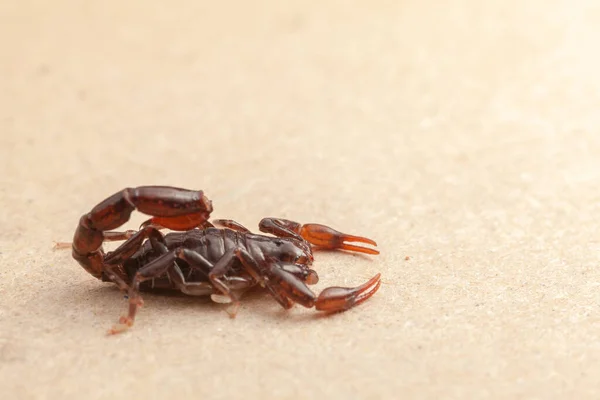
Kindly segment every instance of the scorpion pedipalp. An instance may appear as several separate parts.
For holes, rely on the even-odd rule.
[[[345,311],[362,303],[372,296],[379,288],[381,284],[380,277],[379,273],[362,285],[354,288],[336,287],[330,287],[323,290],[320,294],[315,304],[315,308],[320,311],[333,312]]]
[[[264,218],[259,225],[260,230],[267,233],[271,233],[277,236],[284,237],[292,237],[309,243],[322,249],[335,250],[339,249],[375,255],[379,254],[378,250],[366,247],[350,244],[345,242],[358,242],[377,246],[377,243],[369,238],[342,233],[328,226],[314,223],[304,224],[280,218]]]
[[[379,251],[371,248],[350,244],[345,242],[358,242],[377,246],[376,242],[370,239],[364,237],[345,234],[327,226],[319,224],[304,224],[300,230],[300,235],[311,244],[326,249],[338,249],[351,251],[375,255],[379,254]]]

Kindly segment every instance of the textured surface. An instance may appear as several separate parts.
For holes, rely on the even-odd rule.
[[[0,305],[0,390],[5,398],[316,398],[569,398],[600,398],[600,272],[598,268],[600,195],[600,59],[598,55],[600,8],[597,1],[455,1],[443,7],[432,1],[309,2],[299,1],[210,2],[24,1],[0,2]],[[307,222],[320,222],[377,239],[382,255],[376,258],[327,253],[319,256],[320,288],[330,284],[358,284],[380,270],[385,283],[376,297],[353,311],[325,319],[299,308],[285,314],[268,296],[253,296],[244,303],[237,320],[229,320],[221,307],[195,299],[148,296],[134,331],[111,339],[102,335],[126,308],[117,290],[90,277],[71,260],[69,253],[52,251],[53,241],[70,240],[79,216],[104,197],[126,186],[157,183],[205,189],[215,203],[215,217],[233,218],[253,228],[262,216],[280,216]]]

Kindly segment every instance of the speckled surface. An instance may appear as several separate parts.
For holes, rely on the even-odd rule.
[[[600,212],[600,56],[600,9],[595,1],[456,1],[445,7],[431,1],[322,1],[193,2],[27,1],[0,3],[0,389],[4,399],[231,398],[328,399],[455,398],[598,398],[600,394],[600,307],[599,232],[596,220]],[[316,266],[321,277],[317,290],[329,285],[354,285],[381,271],[384,283],[378,294],[358,309],[326,319],[298,307],[286,313],[266,294],[248,297],[235,320],[229,319],[221,306],[196,299],[148,296],[134,330],[116,338],[103,335],[127,307],[119,291],[88,276],[64,251],[52,251],[53,241],[70,240],[79,216],[108,195],[125,186],[165,184],[204,189],[215,204],[214,218],[233,218],[253,229],[264,215],[324,223],[378,240],[381,256],[371,258],[335,253],[318,254]],[[135,227],[144,217],[137,215],[128,227]]]

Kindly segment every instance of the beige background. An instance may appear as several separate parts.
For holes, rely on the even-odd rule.
[[[600,398],[600,287],[598,217],[600,210],[600,112],[600,7],[597,1],[411,1],[135,1],[20,1],[0,3],[0,394],[9,399],[82,398],[283,398],[379,399],[404,398]],[[222,307],[196,299],[149,296],[134,329],[122,337],[103,336],[127,305],[118,291],[86,274],[65,252],[52,251],[53,241],[70,240],[79,216],[108,195],[124,187],[144,184],[166,184],[205,189],[216,205],[214,217],[233,218],[254,229],[263,216],[281,216],[305,222],[320,222],[377,239],[382,255],[372,258],[340,254],[319,254],[316,266],[322,278],[316,289],[335,284],[354,285],[381,271],[385,282],[377,296],[357,309],[327,319],[299,307],[286,314],[269,296],[251,296],[244,303],[237,320],[229,320]]]

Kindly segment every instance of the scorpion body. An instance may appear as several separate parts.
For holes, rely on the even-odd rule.
[[[107,198],[81,217],[71,245],[74,259],[87,271],[96,278],[116,284],[129,295],[129,311],[108,333],[115,334],[132,327],[138,308],[143,305],[140,290],[166,289],[177,290],[192,296],[211,296],[214,301],[233,304],[230,316],[236,317],[240,295],[245,291],[258,285],[268,290],[283,308],[290,309],[295,303],[326,312],[338,312],[352,308],[372,296],[380,287],[380,274],[376,275],[364,284],[354,288],[338,287],[325,288],[317,297],[307,286],[318,282],[318,275],[311,267],[314,259],[312,248],[337,249],[377,255],[377,250],[348,243],[359,242],[377,246],[371,239],[345,234],[320,224],[303,224],[279,218],[264,218],[259,224],[260,231],[274,236],[253,233],[235,221],[223,220],[208,221],[213,203],[200,191],[163,186],[145,186],[125,189]],[[142,224],[138,231],[112,232],[128,221],[135,209],[153,217]],[[118,248],[107,254],[103,249],[102,242],[124,240]],[[170,233],[162,234],[161,229],[171,229]]]
[[[203,229],[195,229],[183,232],[170,232],[164,236],[165,245],[168,251],[174,251],[180,248],[185,248],[198,254],[214,265],[227,254],[236,249],[243,249],[256,259],[265,259],[264,246],[288,247],[293,252],[287,257],[294,258],[293,246],[298,245],[294,239],[274,238],[269,236],[238,231],[230,229],[220,229],[213,227]],[[138,251],[124,262],[122,269],[128,282],[133,281],[135,275],[140,269],[154,261],[162,255],[160,251],[156,251],[153,247],[151,241],[145,241]],[[225,278],[233,286],[244,289],[254,285],[249,274],[245,272],[242,264],[238,259],[234,259],[230,270]],[[203,271],[193,268],[186,261],[178,260],[177,264],[185,278],[185,282],[210,282],[207,271]],[[318,283],[318,276],[316,272],[301,264],[282,264],[283,268],[297,277],[310,284]],[[175,287],[167,274],[140,283],[140,290],[150,291],[154,289],[167,290],[180,290]],[[187,293],[193,295],[212,295],[215,289],[208,286],[206,292]],[[101,280],[110,281],[105,274]]]

